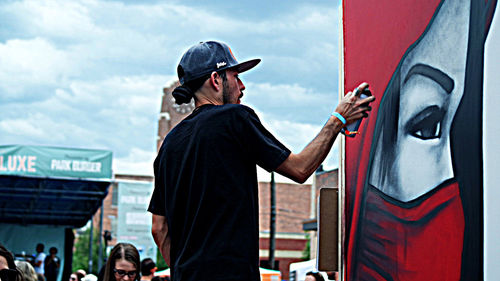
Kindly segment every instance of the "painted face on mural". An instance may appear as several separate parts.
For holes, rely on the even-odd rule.
[[[454,177],[450,144],[450,128],[464,91],[464,86],[470,11],[470,3],[456,0],[447,0],[442,5],[432,24],[428,29],[426,33],[404,59],[401,65],[399,81],[399,110],[395,143],[390,148],[392,153],[386,153],[382,147],[381,138],[378,139],[369,180],[370,184],[392,197],[404,202],[417,198],[431,190],[446,180]],[[380,167],[389,163],[391,167]],[[393,158],[381,161],[385,157]]]

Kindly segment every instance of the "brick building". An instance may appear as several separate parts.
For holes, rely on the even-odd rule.
[[[288,279],[290,263],[301,261],[308,257],[304,256],[306,247],[309,242],[311,259],[315,257],[316,235],[314,229],[307,234],[303,229],[304,221],[313,221],[316,216],[316,205],[319,188],[328,184],[336,186],[336,183],[323,182],[325,177],[321,177],[316,181],[322,183],[315,188],[310,184],[276,183],[276,229],[275,260],[284,280]],[[168,132],[194,109],[194,103],[181,105],[176,105],[171,94],[172,90],[179,85],[177,81],[163,90],[162,106],[158,123],[157,151]],[[259,249],[261,265],[265,267],[269,260],[270,220],[271,206],[270,199],[270,182],[259,182],[259,231],[260,235],[259,242]],[[151,182],[155,179],[151,176],[123,175],[115,175],[115,182],[110,187],[108,195],[104,200],[103,229],[116,233],[117,212],[117,182],[130,180]],[[100,209],[94,216],[94,225],[98,225],[100,214]],[[112,235],[114,239],[110,241],[109,246],[116,244],[116,235]]]
[[[151,182],[155,181],[153,176],[129,175],[125,175],[115,174],[114,179],[108,190],[108,194],[103,201],[103,208],[104,210],[102,218],[102,231],[110,231],[112,235],[112,239],[108,245],[113,247],[117,242],[116,237],[117,229],[116,225],[118,221],[117,219],[118,213],[118,183],[121,181],[128,181]],[[101,208],[94,214],[93,221],[94,227],[98,227],[100,222],[101,212]]]
[[[311,184],[298,184],[276,183],[276,225],[275,260],[279,269],[282,273],[282,278],[288,280],[289,263],[303,261],[306,257],[304,251],[306,248],[308,241],[306,233],[302,229],[302,225],[303,221],[310,218],[311,212]],[[271,199],[270,201],[271,187],[270,182],[259,182],[259,253],[262,267],[266,267],[269,259],[270,231]]]

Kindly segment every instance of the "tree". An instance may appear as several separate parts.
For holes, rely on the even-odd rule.
[[[301,259],[304,260],[309,260],[310,258],[311,253],[310,237],[309,233],[306,233],[306,244],[304,250],[302,251],[302,255]]]
[[[92,274],[98,275],[100,268],[98,268],[99,248],[99,242],[100,234],[96,228],[93,232],[92,251],[92,261],[93,265],[92,268],[92,272],[88,272],[89,266],[88,257],[89,259],[89,249],[90,231],[90,227],[89,227],[76,237],[76,241],[74,249],[72,267],[72,271],[74,272],[79,269],[83,269],[89,273],[94,273]],[[104,246],[103,244],[103,257],[105,257]]]
[[[158,271],[163,270],[169,268],[169,267],[166,263],[161,254],[159,249],[157,249],[157,259],[156,266],[158,270]]]

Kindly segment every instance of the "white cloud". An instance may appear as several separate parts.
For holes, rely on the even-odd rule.
[[[47,1],[27,0],[26,1],[14,2],[7,9],[15,11],[23,20],[26,29],[32,33],[43,34],[44,36],[65,37],[87,36],[91,31],[95,32],[97,28],[93,24],[90,15],[90,9],[96,5],[96,1],[86,1],[85,3],[77,1],[55,1],[51,0]]]
[[[316,125],[293,122],[288,120],[283,120],[266,118],[265,113],[262,117],[262,123],[271,131],[286,145],[294,152],[298,153],[320,132],[321,127]]]
[[[64,102],[87,107],[91,107],[95,110],[94,106],[99,106],[104,110],[115,109],[117,113],[142,113],[150,111],[155,113],[159,113],[159,97],[162,91],[162,86],[167,81],[171,80],[171,76],[155,75],[145,75],[143,76],[115,76],[99,81],[75,81],[70,84],[70,94],[64,95]]]
[[[87,142],[90,142],[94,135],[91,131],[81,125],[56,119],[46,114],[39,112],[32,114],[28,113],[27,116],[22,115],[18,118],[0,120],[0,130],[2,133],[11,137],[16,136],[21,140],[20,144],[40,144],[49,145],[53,143],[60,143],[68,145],[75,136],[85,136]],[[74,144],[78,147],[78,142]]]
[[[168,76],[154,76],[145,76],[114,77],[100,81],[87,82],[83,81],[73,81],[68,89],[58,89],[47,99],[29,104],[21,103],[16,103],[8,105],[0,105],[1,116],[0,131],[4,141],[17,139],[17,143],[26,144],[35,144],[107,149],[112,150],[115,156],[119,158],[129,154],[131,148],[154,151],[156,143],[157,122],[161,104],[162,85],[172,78]]]
[[[271,173],[270,173],[263,169],[259,167],[257,167],[257,173],[258,181],[261,182],[270,182],[271,178]],[[288,178],[277,173],[275,173],[275,182],[280,183],[290,183],[297,184],[296,182]],[[312,177],[310,177],[303,183],[306,184],[312,184]]]
[[[46,40],[42,38],[36,38],[29,40],[21,40],[15,39],[7,41],[4,45],[0,43],[0,82],[0,90],[3,89],[5,94],[12,96],[23,93],[29,85],[55,85],[62,82],[68,76],[74,73],[70,60],[66,53],[62,51]]]
[[[287,84],[255,83],[246,83],[245,95],[242,101],[255,109],[266,114],[266,118],[272,118],[280,120],[288,120],[299,123],[322,125],[327,119],[335,108],[337,104],[337,94],[334,92],[329,93],[319,92],[312,88],[306,88],[296,84],[291,85]]]
[[[275,135],[275,137],[288,147],[293,153],[300,153],[316,136],[321,131],[321,126],[318,126],[309,124],[297,123],[285,120],[267,119],[264,113],[261,120],[265,127]],[[338,148],[340,136],[339,136],[333,145],[332,149],[323,162],[323,166],[324,170],[330,170],[338,167],[339,152]],[[270,181],[270,173],[260,168],[258,170],[258,175],[259,181]],[[275,178],[276,182],[295,183],[291,180],[281,175],[276,175]],[[312,176],[305,182],[311,184],[312,182]]]
[[[25,119],[8,119],[0,121],[0,129],[3,133],[11,135],[21,135],[28,139],[37,139],[45,137],[46,132],[43,131],[43,129],[37,126],[38,122],[34,122],[33,118],[27,118]]]
[[[129,154],[123,157],[114,157],[113,162],[113,172],[116,174],[144,175],[153,175],[153,163],[156,156],[155,151],[144,150],[134,147],[132,147]]]
[[[286,67],[308,77],[313,73],[326,70],[322,66],[325,61],[336,64],[337,48],[333,29],[338,7],[327,8],[304,5],[300,6],[291,13],[262,19],[255,21],[219,15],[214,11],[209,12],[204,9],[176,4],[126,4],[118,2],[91,1],[32,1],[26,0],[5,5],[2,9],[10,12],[22,24],[19,28],[23,38],[41,38],[48,46],[27,46],[26,50],[42,55],[49,61],[54,62],[44,76],[50,81],[62,73],[67,77],[72,74],[80,80],[84,77],[102,79],[102,76],[139,74],[153,71],[170,74],[174,74],[175,66],[183,51],[190,45],[197,41],[209,39],[219,39],[246,43],[243,45],[236,43],[235,53],[263,54],[268,67],[262,74]],[[40,79],[24,79],[24,83],[35,86],[40,84]],[[10,70],[0,81],[5,80],[14,75],[16,71]],[[13,58],[26,57],[26,52],[14,53]],[[40,67],[48,63],[36,64],[37,60],[30,60]],[[244,49],[247,44],[253,51]],[[301,47],[301,53],[297,53],[297,47]],[[317,40],[331,37],[331,40]],[[126,72],[134,69],[135,73]],[[61,84],[65,81],[55,80]],[[29,42],[35,39],[24,39]],[[29,78],[34,75],[25,75]]]
[[[1,142],[109,149],[114,152],[116,171],[142,171],[150,175],[151,154],[155,154],[157,120],[161,104],[162,87],[169,81],[175,80],[175,69],[182,52],[190,45],[201,40],[214,39],[229,42],[238,59],[260,56],[265,60],[253,74],[255,82],[246,84],[248,92],[243,101],[253,106],[272,131],[294,151],[300,151],[319,130],[336,103],[336,86],[329,93],[324,88],[331,89],[337,69],[337,47],[336,40],[338,7],[316,6],[312,3],[301,2],[286,12],[254,18],[234,16],[231,12],[221,13],[219,7],[208,9],[183,3],[141,2],[133,4],[127,2],[88,0],[62,1],[50,0],[46,1],[27,0],[0,3],[0,24],[9,28],[0,32],[0,130]]]
[[[17,27],[20,39],[7,39],[5,44],[0,43],[0,84],[11,92],[22,93],[26,88],[57,84],[59,87],[66,82],[66,78],[79,80],[94,79],[101,80],[105,77],[120,75],[137,75],[149,73],[172,73],[175,69],[174,65],[169,69],[158,69],[167,62],[164,58],[173,54],[169,50],[175,49],[175,45],[168,41],[166,36],[176,25],[172,22],[162,25],[166,17],[157,6],[128,6],[118,2],[86,1],[19,1],[0,7],[23,25]],[[178,49],[174,53],[181,53]],[[176,56],[172,61],[177,60]]]
[[[303,106],[309,104],[316,104],[323,103],[330,95],[328,94],[315,92],[313,89],[303,87],[297,84],[285,84],[257,83],[248,82],[248,88],[252,90],[247,99],[264,100],[267,104],[285,106],[292,104],[299,104]]]

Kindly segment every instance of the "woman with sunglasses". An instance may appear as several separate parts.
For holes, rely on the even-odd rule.
[[[4,246],[0,244],[0,281],[23,281],[23,276],[22,274],[17,268],[14,261],[14,258],[11,252],[7,250]]]
[[[103,281],[140,281],[140,257],[138,252],[136,248],[132,244],[126,243],[119,243],[112,249],[107,261],[105,269],[104,277]]]

